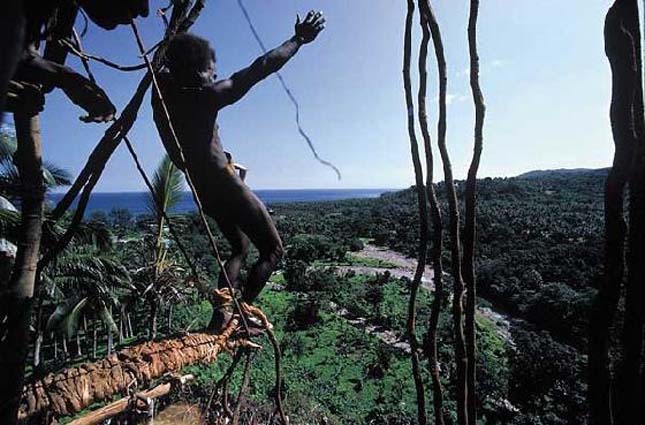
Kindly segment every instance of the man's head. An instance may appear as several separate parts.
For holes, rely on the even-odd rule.
[[[215,53],[207,40],[188,33],[183,33],[175,36],[170,41],[166,54],[166,65],[175,80],[181,83],[188,84],[200,84],[212,82],[215,77]]]

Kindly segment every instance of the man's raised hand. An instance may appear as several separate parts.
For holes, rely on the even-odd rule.
[[[80,120],[87,123],[100,123],[112,121],[116,113],[116,109],[102,89],[95,84],[87,81],[76,96],[70,98],[87,112],[87,115],[79,117]]]
[[[295,33],[297,38],[304,44],[312,42],[325,27],[325,23],[326,21],[321,10],[316,12],[312,10],[305,17],[303,22],[298,14],[295,26]]]

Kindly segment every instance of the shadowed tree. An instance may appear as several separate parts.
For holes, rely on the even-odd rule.
[[[631,108],[635,140],[629,172],[629,224],[627,262],[628,267],[625,296],[625,313],[622,332],[622,363],[618,372],[616,397],[618,402],[616,421],[622,424],[643,423],[642,399],[643,391],[642,359],[643,341],[643,301],[645,278],[645,208],[645,118],[643,111],[643,89],[641,45],[641,34],[637,0],[624,1],[625,14],[622,23],[623,27],[632,37],[635,82]]]
[[[613,164],[606,182],[605,193],[605,253],[603,278],[593,306],[590,322],[589,351],[589,400],[592,424],[642,423],[642,379],[643,301],[642,297],[644,240],[643,216],[645,212],[643,162],[644,138],[642,71],[637,0],[616,0],[607,15],[604,28],[605,48],[612,72],[612,93],[610,116],[615,148]],[[625,281],[625,260],[627,260],[627,272],[624,325],[622,343],[622,361],[616,379],[612,379],[609,353],[610,335],[622,288]],[[629,228],[624,221],[624,197],[627,183],[629,186]],[[628,230],[628,253],[626,258],[624,250],[625,237]]]

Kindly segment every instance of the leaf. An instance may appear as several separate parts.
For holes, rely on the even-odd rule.
[[[51,187],[67,186],[71,185],[73,179],[71,174],[66,170],[48,161],[45,161],[42,166],[43,170],[43,174],[47,180],[48,185]]]
[[[168,213],[171,208],[175,206],[181,201],[184,187],[183,180],[183,174],[172,162],[166,153],[162,159],[156,170],[152,180],[153,191],[148,196],[147,201],[150,212],[160,219],[161,215],[156,200],[160,202],[162,211]]]
[[[46,168],[42,168],[42,173],[44,182],[47,187],[51,187],[55,185],[55,181],[54,177]]]
[[[88,301],[87,296],[78,302],[69,313],[65,318],[62,324],[62,329],[68,338],[70,338],[75,335],[77,330],[79,321],[81,317],[82,310]]]
[[[99,311],[99,316],[101,319],[107,326],[110,332],[112,332],[118,335],[119,331],[118,327],[112,316],[106,306],[103,303]]]
[[[73,307],[68,301],[63,304],[58,305],[53,313],[49,317],[46,324],[45,328],[47,332],[50,332],[57,328],[64,319],[66,317]]]
[[[0,136],[0,161],[11,161],[16,151],[17,147],[15,135],[10,134],[3,132]]]
[[[19,236],[19,231],[21,219],[20,213],[13,211],[9,209],[0,208],[0,238],[4,238],[16,244]]]

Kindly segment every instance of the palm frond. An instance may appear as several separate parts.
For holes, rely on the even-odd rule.
[[[148,194],[147,201],[147,206],[150,212],[158,218],[161,214],[155,200],[159,200],[163,211],[167,213],[181,201],[184,187],[183,174],[172,162],[166,153],[162,159],[156,170],[152,180],[153,192]]]
[[[74,241],[82,244],[93,245],[102,251],[106,251],[111,248],[113,243],[112,238],[112,234],[109,228],[105,223],[99,222],[90,222],[86,223],[82,223],[78,226],[74,237]]]
[[[50,188],[58,187],[63,186],[67,186],[71,185],[73,178],[71,174],[66,170],[48,161],[45,161],[42,166],[46,184]]]
[[[0,208],[0,237],[9,241],[15,244],[19,237],[20,230],[21,216],[19,212],[8,209]]]
[[[15,136],[3,130],[0,134],[0,161],[10,161],[12,160],[17,148],[17,145]]]
[[[71,299],[57,306],[55,310],[49,317],[45,328],[47,332],[59,330],[66,334],[68,337],[72,337],[76,332],[81,315],[83,309],[88,302],[88,298],[85,297],[79,300],[77,299]]]
[[[21,188],[20,177],[17,169],[11,160],[8,160],[0,162],[0,194],[11,199],[18,199],[21,193]]]
[[[88,298],[86,297],[80,300],[72,309],[62,322],[62,330],[67,336],[69,338],[73,337],[76,333],[83,309],[88,302]]]
[[[106,305],[102,304],[99,309],[99,316],[104,323],[105,323],[111,333],[119,334],[119,329],[113,317],[110,313]]]
[[[89,222],[87,223],[80,223],[77,227],[72,239],[73,244],[68,245],[67,249],[81,245],[87,245],[96,248],[101,251],[108,251],[112,246],[112,234],[110,230],[104,223],[98,222]],[[43,223],[43,239],[42,244],[46,247],[54,246],[66,231],[61,225],[46,218]]]

